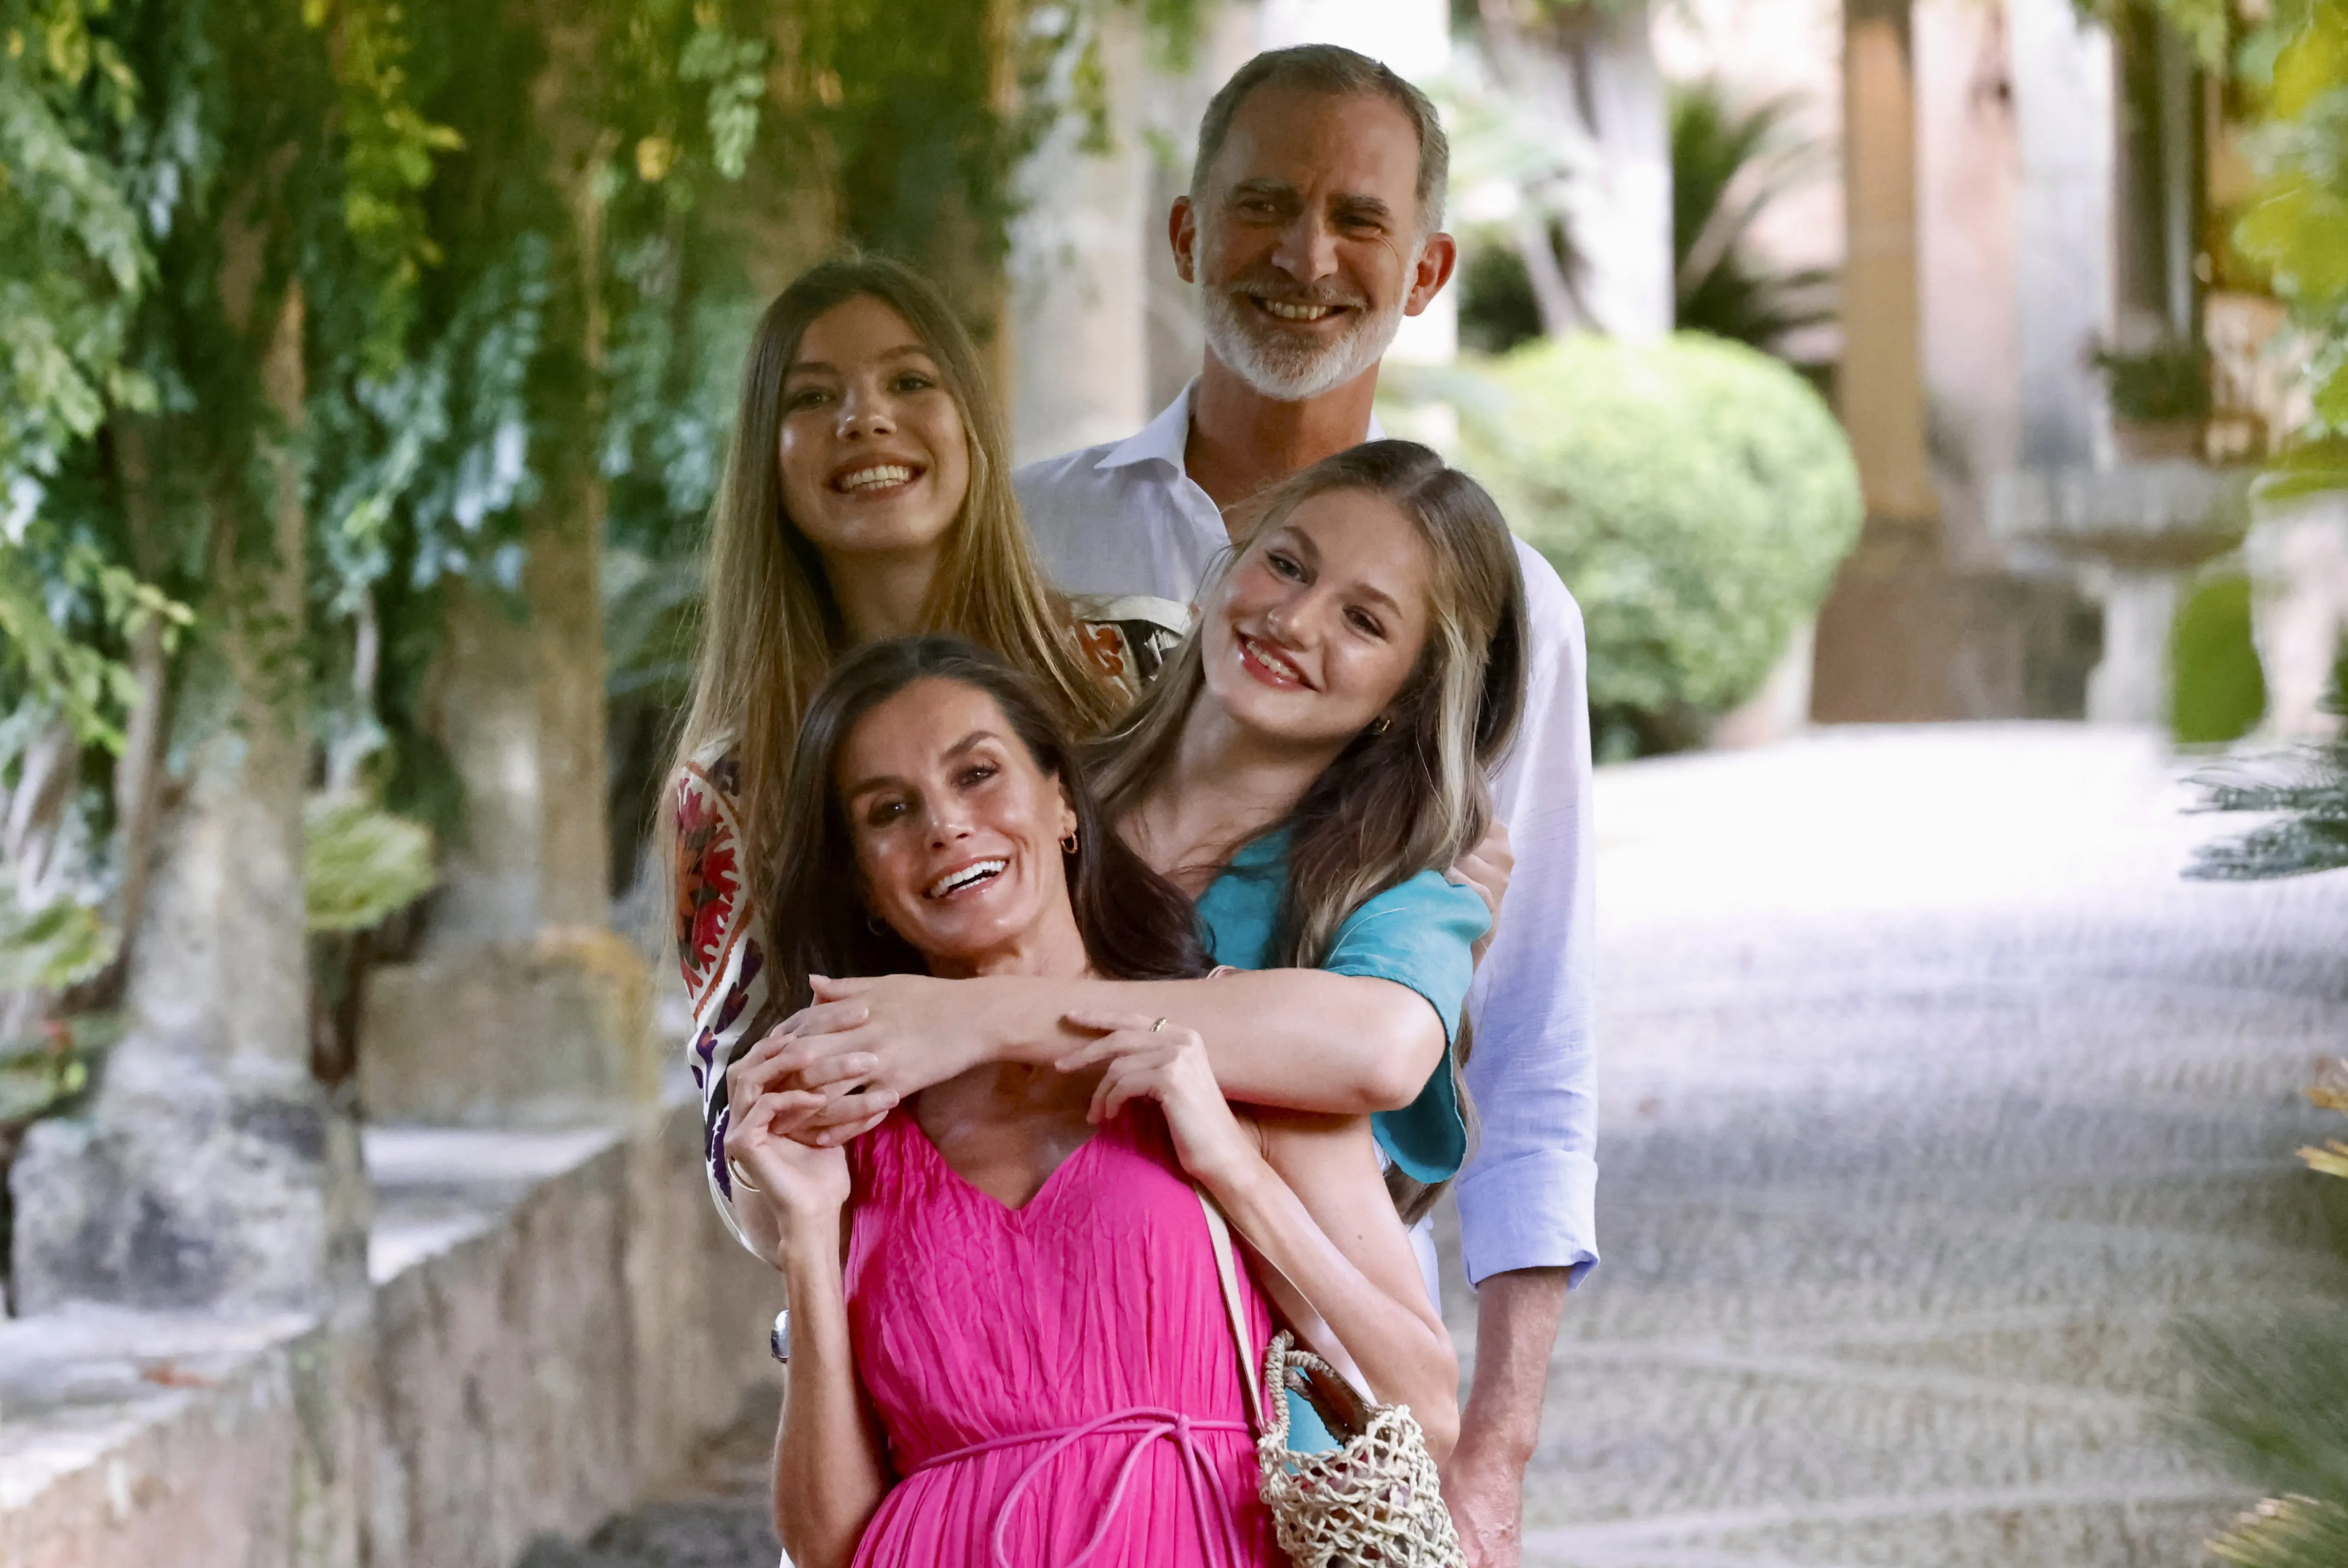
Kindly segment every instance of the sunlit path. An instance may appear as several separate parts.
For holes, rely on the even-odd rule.
[[[2295,1293],[2347,1291],[2317,1187],[2290,1156],[2322,1123],[2296,1096],[2319,1053],[2348,1048],[2348,876],[2242,888],[2179,882],[2189,845],[2221,824],[2179,815],[2176,770],[2146,738],[2064,727],[1842,732],[1773,750],[1641,764],[1601,778],[1602,1270],[1571,1303],[1530,1488],[1526,1563],[1588,1568],[2057,1568],[2209,1562],[2197,1543],[2252,1494],[2188,1452],[2159,1423],[2181,1374],[2167,1327],[2179,1312],[2218,1313]]]

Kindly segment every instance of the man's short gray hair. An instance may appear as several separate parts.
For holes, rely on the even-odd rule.
[[[1376,96],[1392,102],[1412,120],[1417,136],[1419,154],[1416,192],[1420,233],[1431,233],[1441,227],[1447,189],[1448,143],[1433,103],[1419,89],[1382,63],[1353,50],[1329,44],[1310,44],[1261,53],[1241,67],[1210,100],[1202,119],[1189,194],[1197,201],[1239,109],[1251,94],[1262,88],[1279,88],[1339,97]]]

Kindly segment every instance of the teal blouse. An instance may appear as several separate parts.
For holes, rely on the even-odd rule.
[[[1365,902],[1340,927],[1323,970],[1395,981],[1424,996],[1442,1019],[1447,1048],[1455,1039],[1473,970],[1472,945],[1491,925],[1482,896],[1430,870]],[[1288,880],[1289,831],[1282,827],[1244,845],[1197,903],[1215,963],[1248,969],[1264,968]],[[1373,1118],[1378,1143],[1406,1173],[1420,1181],[1437,1182],[1455,1175],[1467,1156],[1467,1131],[1448,1053],[1411,1106]]]

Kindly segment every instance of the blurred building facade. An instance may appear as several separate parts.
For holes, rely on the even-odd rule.
[[[1754,240],[1792,263],[1834,266],[1842,273],[1837,398],[1867,482],[1869,528],[1819,620],[1812,717],[1825,722],[2066,717],[2160,725],[2171,721],[2172,629],[2181,603],[2215,576],[2237,572],[2250,520],[2249,468],[2291,421],[2273,347],[2281,308],[2225,272],[2223,231],[2250,181],[2219,84],[2198,66],[2186,41],[2147,7],[2118,7],[2107,26],[2063,0],[1696,0],[1658,22],[1658,53],[1675,79],[1715,79],[1741,97],[1792,96],[1808,129],[1835,145],[1842,179],[1766,213]],[[2268,685],[2291,685],[2293,672],[2271,666]]]
[[[1837,173],[1766,205],[1750,241],[1778,264],[1838,273],[1840,321],[1786,347],[1796,359],[1827,363],[1867,489],[1869,526],[1818,621],[1809,713],[1822,723],[2045,717],[2167,723],[2172,622],[2212,574],[2238,573],[2250,518],[2248,469],[2290,420],[2271,346],[2280,308],[2225,273],[2223,227],[2250,182],[2219,85],[2155,12],[2121,6],[2108,26],[2058,0],[1692,0],[1653,14],[1653,60],[1673,82],[1715,82],[1734,103],[1787,98],[1795,128],[1828,148]],[[1197,122],[1211,90],[1256,49],[1313,39],[1347,43],[1435,85],[1452,68],[1451,8],[1438,0],[1272,0],[1219,7],[1185,70],[1157,57],[1129,17],[1110,24],[1107,136],[1067,124],[1031,166],[1009,283],[1015,437],[1027,459],[1136,429],[1194,374],[1201,349],[1193,300],[1173,273],[1165,235],[1167,208],[1186,187]],[[2330,658],[2323,636],[2266,634],[2276,705],[2312,709]],[[1406,328],[1397,356],[1440,363],[1457,342],[1456,287]],[[2262,614],[2320,621],[2337,607],[2290,607],[2308,573],[2277,566],[2261,578]],[[2157,406],[2162,369],[2180,366],[2209,390],[2204,405],[2181,414]],[[2324,536],[2253,543],[2252,561],[2323,555]]]

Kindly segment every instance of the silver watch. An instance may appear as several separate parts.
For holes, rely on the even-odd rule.
[[[788,1308],[778,1312],[770,1327],[769,1341],[770,1354],[775,1361],[788,1365],[790,1355],[789,1315]]]

